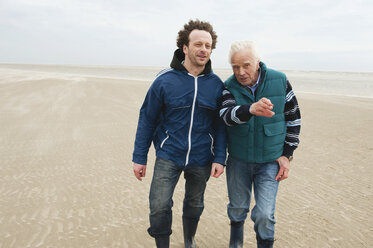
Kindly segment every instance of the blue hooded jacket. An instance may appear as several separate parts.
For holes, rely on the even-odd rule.
[[[148,151],[152,141],[155,148],[157,157],[173,161],[178,165],[183,167],[191,165],[196,166],[206,166],[215,162],[225,165],[226,155],[226,138],[224,122],[219,118],[218,111],[222,94],[223,83],[219,77],[212,72],[211,67],[211,60],[207,63],[203,72],[196,77],[188,73],[182,64],[185,57],[184,53],[179,49],[175,51],[173,59],[171,63],[171,68],[160,72],[148,91],[141,109],[139,118],[133,155],[133,162],[140,164],[146,165]]]

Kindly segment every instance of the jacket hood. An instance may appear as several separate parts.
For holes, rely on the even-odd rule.
[[[181,49],[176,49],[178,50],[175,50],[173,58],[170,65],[171,67],[172,68],[176,70],[183,71],[183,70],[187,71],[183,64],[182,63],[185,59],[185,55]],[[205,75],[210,73],[211,71],[211,60],[209,60],[206,64],[204,69],[200,74],[200,75],[204,74]]]

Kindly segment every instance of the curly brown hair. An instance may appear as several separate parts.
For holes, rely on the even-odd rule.
[[[204,22],[197,19],[194,21],[195,20],[191,20],[186,24],[184,25],[184,29],[183,29],[178,32],[177,43],[177,47],[181,49],[183,49],[184,44],[185,45],[189,46],[189,36],[192,31],[196,29],[199,30],[203,30],[209,32],[212,38],[212,49],[215,49],[217,40],[217,36],[212,26],[209,22]]]

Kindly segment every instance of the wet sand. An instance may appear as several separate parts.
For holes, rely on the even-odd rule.
[[[141,183],[133,176],[131,159],[139,109],[150,83],[149,81],[102,78],[89,76],[7,69],[0,67],[0,247],[154,247],[154,240],[147,234],[148,222],[148,195],[154,163],[154,149],[150,151],[146,178]],[[291,165],[290,177],[280,184],[276,215],[276,247],[335,247],[344,248],[373,246],[373,179],[373,112],[373,99],[298,93],[295,88],[302,114],[301,144]],[[199,247],[228,247],[229,235],[229,221],[226,213],[227,195],[225,173],[220,179],[210,178],[205,197],[205,209],[200,222],[196,238]],[[181,219],[184,180],[182,176],[174,194],[172,247],[183,247]],[[255,247],[255,235],[252,229],[252,221],[248,218],[245,225],[245,247]]]

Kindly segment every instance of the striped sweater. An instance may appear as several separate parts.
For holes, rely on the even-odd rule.
[[[284,112],[287,129],[286,138],[285,138],[283,155],[287,157],[292,156],[294,151],[298,147],[299,141],[299,136],[301,125],[301,116],[298,103],[289,81],[287,81],[287,87],[285,108]],[[237,105],[234,97],[228,89],[224,87],[223,92],[221,108],[219,113],[226,125],[231,126],[241,124],[247,122],[253,115],[249,112],[251,104]]]

